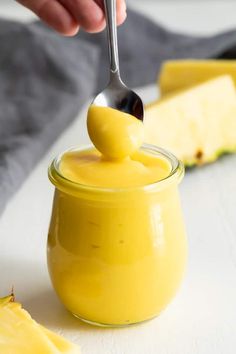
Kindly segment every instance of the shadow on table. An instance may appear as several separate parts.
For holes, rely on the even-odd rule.
[[[0,291],[0,296],[4,296],[11,292],[12,287],[13,287],[16,299],[31,315],[36,321],[48,327],[68,330],[73,329],[77,329],[80,331],[88,331],[95,328],[76,318],[67,311],[59,301],[50,283],[46,265],[44,266],[40,263],[30,261],[23,259],[17,260],[0,256],[0,270],[1,274]],[[100,327],[98,330],[102,330]]]
[[[24,306],[37,321],[45,326],[61,328],[68,330],[73,329],[73,330],[77,329],[80,331],[84,331],[91,330],[92,327],[76,318],[65,309],[61,304],[57,298],[52,288],[49,286],[42,290],[36,294],[31,295],[25,297],[24,302]]]
[[[16,301],[21,303],[23,307],[27,310],[36,321],[45,326],[59,331],[62,330],[69,330],[83,332],[96,331],[96,333],[107,331],[111,329],[111,328],[100,327],[92,326],[81,321],[68,312],[60,302],[55,293],[51,285],[46,265],[40,262],[23,259],[12,259],[5,256],[3,258],[0,253],[0,271],[1,275],[0,290],[0,297],[9,294],[13,285]],[[116,331],[121,331],[126,328],[116,328]],[[134,329],[136,325],[130,326]]]
[[[19,258],[20,259],[13,259],[0,255],[0,297],[8,294],[11,290],[13,284],[16,300],[24,305],[23,306],[31,315],[33,319],[45,326],[60,333],[68,331],[82,333],[96,332],[99,337],[112,329],[92,326],[85,323],[76,318],[65,309],[58,299],[51,285],[46,264],[41,262]],[[201,288],[198,283],[191,293],[183,289],[182,296],[179,292],[174,302],[168,306],[169,310],[165,310],[161,316],[152,321],[144,322],[143,324],[133,325],[129,327],[129,332],[139,333],[141,327],[143,332],[153,331],[156,333],[157,329],[160,331],[162,327],[167,329],[170,327],[178,328],[180,319],[183,320],[184,316],[189,320],[189,314],[191,314],[193,294],[196,292],[196,287],[202,293]],[[116,333],[120,332],[128,333],[126,331],[128,327],[115,329]],[[189,285],[183,288],[193,288]]]

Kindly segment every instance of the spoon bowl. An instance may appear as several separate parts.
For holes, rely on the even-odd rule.
[[[139,119],[139,120],[143,121],[143,117],[144,113],[143,104],[141,99],[135,92],[131,90],[121,82],[114,85],[113,80],[104,90],[95,97],[93,104],[99,106],[110,107],[132,115]]]
[[[120,75],[118,53],[117,35],[116,18],[116,0],[104,0],[105,8],[105,14],[107,26],[107,31],[109,48],[110,66],[110,79],[109,83],[105,89],[95,97],[92,104],[99,106],[110,107],[129,114],[134,116],[139,120],[143,121],[144,112],[143,103],[140,97],[133,91],[126,86],[121,79]]]

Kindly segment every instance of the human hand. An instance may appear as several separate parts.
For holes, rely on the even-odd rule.
[[[16,0],[21,4],[33,11],[37,16],[50,26],[62,34],[68,36],[72,36],[76,34],[80,27],[89,32],[99,32],[103,30],[105,26],[104,9],[103,0]],[[123,23],[126,17],[126,7],[125,0],[117,0],[117,25]]]

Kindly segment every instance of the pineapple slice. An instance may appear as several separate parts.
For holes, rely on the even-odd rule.
[[[236,85],[236,60],[171,60],[165,62],[162,66],[161,71],[159,77],[159,83],[161,95],[163,96],[174,91],[182,90],[205,81],[221,75],[231,75]]]
[[[146,114],[144,122],[145,130],[145,141],[165,148],[172,152],[188,166],[206,163],[214,161],[218,156],[224,152],[232,152],[236,151],[236,93],[233,81],[231,77],[226,75],[203,83],[187,90],[166,97],[146,107]]]
[[[80,354],[80,351],[78,347],[40,325],[33,320],[29,314],[29,313],[22,309],[21,304],[14,302],[13,295],[0,299],[0,354],[43,354]]]

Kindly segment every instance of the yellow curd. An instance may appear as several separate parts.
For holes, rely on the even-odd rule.
[[[65,153],[62,158],[60,164],[60,171],[64,176],[72,181],[89,186],[107,187],[111,188],[130,187],[141,186],[152,183],[167,177],[170,171],[171,167],[168,161],[160,157],[158,158],[142,151],[135,152],[132,156],[119,160],[112,160],[106,158],[94,148],[90,148],[82,151],[73,151]]]
[[[91,140],[97,149],[108,158],[117,159],[121,159],[131,155],[138,150],[138,149],[142,144],[144,140],[144,130],[143,123],[133,116],[129,114],[107,107],[102,107],[91,105],[88,111],[87,124],[88,132]]]
[[[155,316],[167,305],[177,290],[183,274],[186,260],[186,240],[178,192],[178,185],[183,175],[183,166],[172,154],[147,144],[139,148],[143,141],[142,123],[135,118],[109,108],[91,106],[88,116],[88,130],[94,144],[101,151],[91,148],[70,150],[54,160],[49,170],[49,178],[56,187],[48,239],[48,266],[53,285],[59,297],[69,311],[81,319],[95,324],[121,326],[146,320]],[[120,126],[116,121],[120,121]]]

